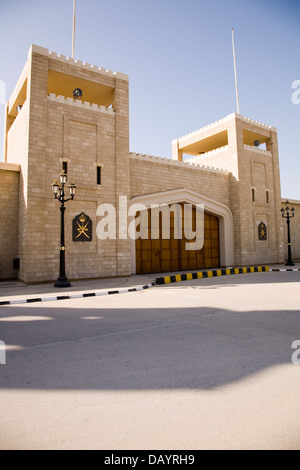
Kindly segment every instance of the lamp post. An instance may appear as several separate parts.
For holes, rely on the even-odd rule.
[[[52,185],[52,188],[54,196],[60,202],[61,220],[60,246],[60,263],[59,276],[56,283],[53,285],[56,287],[67,287],[71,286],[71,285],[66,276],[65,271],[65,251],[64,228],[64,214],[66,209],[65,204],[68,201],[74,199],[76,187],[73,182],[69,187],[70,195],[72,197],[65,199],[65,191],[64,187],[67,181],[67,175],[64,170],[60,175],[60,185],[55,179]]]
[[[287,266],[294,266],[293,259],[292,261],[291,246],[290,227],[290,219],[294,217],[294,214],[295,210],[292,206],[291,210],[289,206],[289,201],[285,201],[286,206],[285,208],[281,208],[281,213],[282,217],[286,219],[287,224],[288,244],[288,258],[286,263],[284,264]]]

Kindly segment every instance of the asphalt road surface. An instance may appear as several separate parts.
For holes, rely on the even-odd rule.
[[[95,449],[142,450],[247,449],[300,449],[300,364],[292,364],[292,356],[300,363],[300,353],[291,344],[300,338],[300,272],[273,272],[248,274],[188,281],[132,293],[30,304],[13,305],[0,308],[0,339],[6,343],[6,364],[0,365],[0,449]]]

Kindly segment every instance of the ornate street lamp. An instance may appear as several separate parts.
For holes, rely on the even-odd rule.
[[[65,274],[65,252],[64,229],[64,213],[66,209],[65,204],[68,201],[74,199],[76,187],[73,182],[69,187],[70,194],[71,198],[65,199],[65,191],[64,187],[67,181],[67,175],[64,170],[60,175],[60,185],[55,179],[52,185],[52,188],[54,196],[60,202],[61,220],[60,248],[60,265],[59,276],[56,283],[53,285],[56,287],[67,287],[71,286]]]
[[[290,219],[294,217],[294,214],[295,210],[292,206],[291,210],[289,206],[289,201],[285,201],[286,207],[281,209],[281,213],[282,217],[286,219],[287,224],[288,244],[288,259],[286,263],[284,264],[287,266],[294,266],[293,259],[292,261],[291,246],[290,227]]]

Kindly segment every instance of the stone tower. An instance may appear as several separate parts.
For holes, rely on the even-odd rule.
[[[246,118],[239,114],[234,113],[216,122],[172,142],[172,156],[174,160],[182,160],[186,153],[189,157],[185,161],[224,169],[230,171],[230,208],[233,214],[234,226],[234,263],[241,266],[259,263],[277,263],[283,261],[283,235],[280,211],[281,205],[281,200],[277,132],[275,128]],[[261,221],[266,226],[266,239],[259,239],[258,231]],[[221,188],[215,187],[215,194],[221,193]]]
[[[107,70],[50,52],[46,49],[33,45],[30,50],[26,64],[6,108],[5,137],[5,162],[20,165],[18,224],[19,230],[16,256],[19,260],[19,278],[25,282],[37,282],[54,279],[58,276],[60,221],[59,205],[52,195],[51,184],[65,167],[69,182],[74,181],[77,187],[75,199],[67,203],[65,219],[66,243],[66,268],[68,277],[72,279],[126,275],[130,274],[130,249],[129,240],[98,240],[96,233],[96,212],[99,204],[110,203],[118,208],[118,196],[129,196],[129,136],[128,75]],[[72,219],[82,212],[89,216],[93,225],[92,240],[88,243],[72,241]],[[76,87],[82,89],[82,99],[74,99],[73,91]]]

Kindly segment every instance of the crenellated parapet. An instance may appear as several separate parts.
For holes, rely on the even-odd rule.
[[[155,156],[139,153],[130,152],[130,158],[135,159],[141,160],[149,162],[163,164],[171,166],[176,166],[195,169],[204,171],[216,172],[224,174],[229,174],[228,170],[222,169],[200,164],[195,162],[172,160],[171,158],[167,158]]]
[[[48,100],[53,102],[65,104],[79,108],[104,113],[110,115],[114,115],[115,113],[113,109],[111,108],[107,108],[104,106],[93,103],[88,102],[86,101],[76,100],[70,97],[65,97],[60,95],[56,96],[53,92],[48,95]]]
[[[45,48],[35,45],[31,45],[31,52],[41,54],[46,56],[57,61],[72,65],[82,69],[86,69],[108,77],[119,78],[123,80],[129,80],[128,75],[116,71],[114,72],[110,70],[96,66],[80,60],[71,58],[61,54],[58,54]]]
[[[259,154],[268,155],[272,156],[272,152],[264,149],[262,149],[258,147],[252,146],[245,144],[244,145],[244,149],[246,150],[250,150],[258,153]]]

